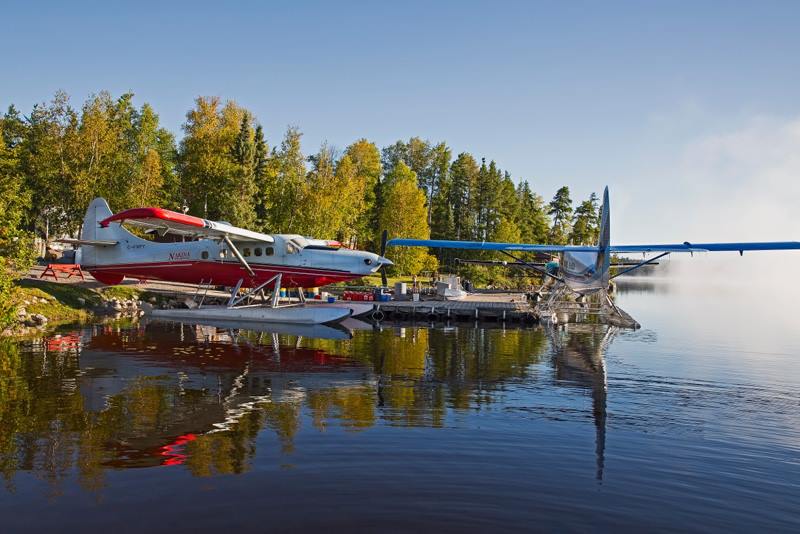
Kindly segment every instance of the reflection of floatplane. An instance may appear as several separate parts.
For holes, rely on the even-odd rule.
[[[569,325],[564,328],[548,328],[554,356],[556,376],[557,380],[587,388],[591,391],[593,417],[596,430],[596,449],[597,479],[602,480],[604,467],[607,411],[607,374],[604,356],[616,332],[616,328],[599,325]]]
[[[378,271],[392,263],[381,255],[347,249],[338,242],[306,238],[288,234],[266,234],[159,208],[135,208],[113,214],[105,200],[99,198],[92,201],[85,216],[80,239],[67,241],[81,246],[81,264],[99,281],[106,284],[120,284],[125,277],[197,284],[201,293],[212,286],[233,287],[227,306],[199,306],[191,310],[155,310],[154,315],[191,317],[196,320],[223,319],[312,324],[330,323],[344,319],[353,313],[351,306],[303,306],[303,290],[298,292],[301,302],[297,305],[279,305],[279,289],[313,287],[355,279]],[[141,227],[162,236],[169,233],[193,239],[185,242],[159,243],[139,238],[122,227],[123,223]]]
[[[611,245],[610,240],[610,211],[608,189],[606,187],[601,210],[598,244],[594,246],[535,244],[407,239],[391,239],[387,245],[461,249],[500,252],[514,261],[503,264],[533,270],[553,283],[549,297],[536,304],[540,315],[544,320],[556,319],[563,309],[573,313],[581,311],[580,307],[588,295],[600,302],[600,308],[593,311],[607,322],[621,326],[638,327],[638,323],[617,307],[608,295],[608,288],[612,279],[653,263],[672,253],[718,252],[727,251],[743,253],[749,251],[800,249],[800,242],[693,243],[636,245]],[[637,263],[614,265],[625,267],[611,276],[611,254],[629,254],[633,253],[656,254]],[[558,254],[560,258],[556,269],[551,270],[540,264],[530,262],[520,257],[518,253],[539,253]],[[578,302],[567,300],[570,295],[577,296]],[[583,307],[583,314],[590,312],[589,308]]]
[[[321,350],[289,344],[287,336],[273,337],[273,343],[260,344],[249,332],[204,326],[155,324],[140,328],[137,334],[100,327],[85,341],[81,358],[87,370],[78,382],[85,408],[100,413],[134,404],[128,417],[118,417],[104,444],[103,465],[114,467],[144,467],[181,464],[188,460],[188,449],[201,442],[201,447],[221,446],[226,455],[253,454],[251,441],[264,424],[295,429],[300,402],[308,395],[329,390],[334,383],[339,390],[360,387],[369,382],[367,369],[350,359]],[[157,412],[149,419],[136,411],[143,403]],[[229,458],[240,465],[245,458]],[[222,440],[217,446],[209,443],[213,440]]]
[[[241,321],[226,319],[215,320],[211,319],[203,319],[202,324],[188,324],[184,326],[195,326],[200,329],[209,331],[214,330],[234,331],[244,330],[262,335],[264,334],[273,336],[281,334],[295,336],[299,339],[306,338],[337,340],[351,339],[353,335],[353,330],[373,329],[371,325],[352,318],[348,318],[342,321],[331,324],[285,324],[273,322],[253,321]],[[173,322],[178,324],[185,325],[186,321],[176,321],[168,318],[158,317],[157,321]]]

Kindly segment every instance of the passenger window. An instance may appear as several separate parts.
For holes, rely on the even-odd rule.
[[[298,251],[297,250],[296,246],[290,242],[286,242],[286,253],[289,254],[294,254]]]
[[[255,257],[256,256],[262,256],[262,250],[260,247],[256,247],[254,250]]]
[[[249,248],[244,248],[243,250],[243,254],[246,258],[247,257],[251,256],[251,249]]]
[[[227,256],[227,249],[221,249],[219,253],[219,257],[222,258],[226,258]]]
[[[201,252],[201,258],[205,260],[206,259],[208,259],[209,255],[208,251],[205,251],[205,250]]]
[[[273,247],[266,247],[265,250],[265,255],[267,256],[271,256],[274,254],[274,250]]]

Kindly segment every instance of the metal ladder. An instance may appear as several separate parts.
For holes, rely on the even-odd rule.
[[[211,279],[207,282],[203,279],[201,279],[191,300],[196,306],[196,308],[200,308],[202,305],[206,297],[208,292],[213,286],[212,284],[213,280]]]

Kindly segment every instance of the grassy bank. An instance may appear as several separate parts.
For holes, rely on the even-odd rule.
[[[73,284],[57,283],[34,279],[23,279],[18,281],[12,298],[17,306],[26,311],[28,315],[39,314],[47,318],[49,325],[71,322],[83,322],[94,318],[94,310],[100,308],[107,302],[114,299],[123,301],[140,300],[150,296],[136,287],[124,286],[115,286],[92,289]]]
[[[92,290],[74,285],[24,279],[18,282],[14,297],[18,306],[23,308],[30,314],[42,314],[52,322],[69,322],[86,320],[91,316],[90,309],[101,304],[102,298],[99,293]]]

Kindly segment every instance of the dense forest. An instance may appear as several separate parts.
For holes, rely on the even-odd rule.
[[[26,115],[11,105],[0,120],[0,255],[4,269],[18,269],[31,259],[31,237],[50,238],[79,232],[87,202],[98,195],[106,198],[114,211],[145,205],[155,205],[270,233],[293,233],[340,240],[349,246],[376,251],[379,232],[386,228],[391,236],[515,242],[591,243],[596,239],[598,200],[595,194],[574,206],[567,186],[559,188],[549,203],[525,180],[513,177],[493,160],[463,152],[454,156],[447,144],[413,137],[382,148],[366,139],[358,139],[342,150],[325,144],[309,156],[301,150],[302,131],[292,126],[282,133],[264,128],[252,113],[232,101],[200,96],[187,114],[180,138],[160,125],[157,113],[148,103],[137,107],[130,92],[117,98],[104,91],[88,98],[78,110],[64,92],[58,92],[49,103],[36,104]],[[452,252],[408,249],[392,251],[397,272],[411,274],[452,263]],[[478,279],[482,276],[478,268],[462,266]]]

